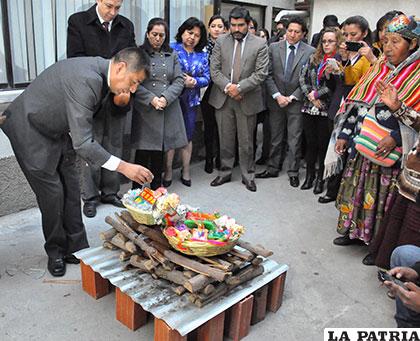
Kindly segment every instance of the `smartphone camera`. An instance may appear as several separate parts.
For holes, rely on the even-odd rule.
[[[364,46],[363,44],[358,42],[346,41],[346,46],[348,51],[358,52],[357,51]]]

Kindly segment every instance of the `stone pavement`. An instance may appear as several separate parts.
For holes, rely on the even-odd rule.
[[[249,341],[272,340],[295,341],[322,340],[324,327],[396,327],[393,316],[396,303],[386,297],[386,291],[376,279],[376,268],[362,265],[361,260],[367,251],[367,247],[355,246],[340,247],[332,245],[332,239],[337,236],[335,230],[337,212],[333,204],[322,205],[317,203],[317,197],[312,192],[291,188],[284,170],[278,178],[256,180],[258,189],[257,193],[248,192],[241,183],[237,168],[232,182],[216,188],[210,187],[208,183],[216,176],[204,173],[202,162],[192,166],[192,188],[187,188],[179,182],[179,170],[174,170],[174,180],[170,190],[179,194],[183,202],[208,210],[219,210],[234,217],[247,228],[244,239],[259,243],[274,251],[273,260],[290,265],[287,277],[283,305],[276,314],[269,313],[264,321],[251,327],[250,334],[244,339]],[[39,211],[35,208],[0,218],[0,340],[149,340],[153,340],[153,323],[149,323],[135,332],[129,330],[115,319],[115,302],[113,293],[96,301],[82,291],[79,266],[70,265],[64,278],[53,278],[46,269],[47,257],[43,249],[43,240]],[[108,228],[104,221],[105,217],[118,209],[108,205],[98,207],[98,216],[92,219],[84,218],[91,246],[100,245],[98,232]]]

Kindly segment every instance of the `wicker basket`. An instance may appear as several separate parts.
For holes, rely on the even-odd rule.
[[[146,225],[156,225],[156,221],[152,214],[152,211],[145,211],[138,208],[132,206],[123,201],[124,205],[132,216],[138,223]]]
[[[219,245],[212,244],[206,241],[185,241],[181,242],[180,239],[174,236],[169,236],[166,232],[166,227],[163,231],[163,233],[168,240],[169,244],[176,250],[182,253],[189,255],[204,257],[213,256],[224,254],[230,251],[237,243],[238,239],[225,242],[223,244]]]

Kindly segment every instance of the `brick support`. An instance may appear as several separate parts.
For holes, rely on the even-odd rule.
[[[116,288],[116,319],[133,331],[136,330],[147,323],[147,312],[143,310],[141,306],[133,301],[129,296],[124,293],[118,288]]]
[[[286,277],[287,272],[285,272],[279,276],[269,283],[268,297],[267,304],[267,310],[271,311],[272,312],[277,312],[277,310],[281,307],[282,303],[285,283]]]
[[[254,297],[251,295],[236,304],[232,307],[226,312],[225,327],[225,335],[234,341],[238,341],[248,335],[250,327],[252,311]]]
[[[98,299],[106,295],[110,292],[110,284],[108,280],[101,277],[99,273],[95,272],[92,268],[81,261],[80,263],[81,269],[82,286],[84,291],[94,298]]]

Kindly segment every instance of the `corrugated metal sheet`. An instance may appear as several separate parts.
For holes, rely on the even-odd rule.
[[[103,277],[107,279],[115,286],[128,295],[145,310],[151,313],[156,317],[165,321],[171,328],[176,330],[183,336],[200,326],[207,321],[216,316],[283,273],[288,270],[288,266],[279,264],[266,258],[262,264],[265,270],[263,274],[244,284],[234,289],[228,296],[224,296],[200,309],[189,302],[186,295],[178,296],[173,292],[169,283],[163,280],[155,280],[149,274],[141,272],[135,269],[125,270],[128,262],[120,262],[119,257],[120,251],[113,251],[100,247],[83,249],[74,255],[91,267]]]

